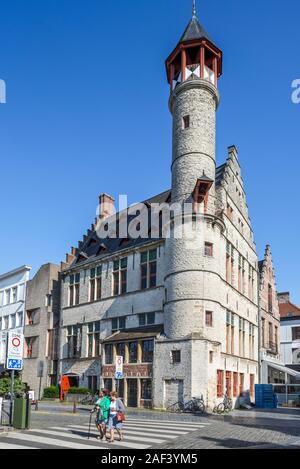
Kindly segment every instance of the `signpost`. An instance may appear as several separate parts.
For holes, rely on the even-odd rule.
[[[23,334],[19,334],[14,332],[8,332],[7,337],[7,343],[6,366],[7,370],[11,370],[11,386],[10,401],[11,399],[10,408],[10,425],[12,425],[13,413],[14,386],[14,376],[15,370],[23,370],[23,350],[24,338]]]
[[[42,380],[44,373],[44,363],[43,361],[39,361],[38,363],[37,370],[37,376],[39,379],[39,387],[38,400],[41,400],[41,390]]]
[[[124,379],[123,366],[123,356],[116,356],[115,374],[115,378],[117,382],[117,392],[119,392],[119,381],[123,379]]]

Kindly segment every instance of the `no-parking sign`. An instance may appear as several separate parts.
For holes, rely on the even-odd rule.
[[[116,356],[116,361],[115,378],[118,379],[123,379],[123,356]]]
[[[24,338],[23,334],[19,334],[14,332],[9,332],[7,339],[7,369],[22,369],[23,365],[23,348]]]

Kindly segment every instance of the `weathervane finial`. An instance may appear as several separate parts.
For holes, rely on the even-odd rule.
[[[196,18],[196,0],[193,0],[193,4],[192,17],[195,18]]]

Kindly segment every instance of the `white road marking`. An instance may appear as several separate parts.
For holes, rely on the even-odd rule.
[[[39,449],[35,447],[34,447],[18,445],[11,443],[7,442],[9,443],[0,442],[0,449],[6,449],[10,450],[11,449]]]

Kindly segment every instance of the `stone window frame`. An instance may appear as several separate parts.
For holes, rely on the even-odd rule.
[[[182,117],[182,130],[185,130],[190,128],[191,121],[190,116],[191,115],[186,115]]]
[[[114,332],[126,329],[126,327],[127,315],[123,316],[121,316],[113,318],[111,318],[111,328],[112,332]],[[116,327],[113,326],[113,322],[116,321],[117,321]],[[124,325],[123,323],[124,321]]]
[[[143,251],[140,254],[141,281],[141,290],[145,290],[151,288],[155,288],[157,285],[157,248],[154,249]]]
[[[214,316],[213,311],[207,310],[205,312],[205,323],[206,327],[208,327],[213,328],[214,326]],[[208,321],[208,317],[210,317],[210,321]]]
[[[80,303],[80,273],[76,272],[78,273],[72,274],[69,277],[69,299],[68,303],[70,307],[79,305]]]
[[[155,325],[156,319],[156,313],[154,312],[149,312],[147,313],[141,313],[137,316],[139,316],[139,327],[142,327],[150,325]],[[149,320],[149,316],[151,319],[153,316],[153,320]],[[144,321],[141,319],[144,318]]]
[[[174,365],[177,365],[181,363],[181,350],[179,349],[173,349],[175,350],[171,350],[170,355],[170,363]]]
[[[113,273],[112,292],[112,296],[118,296],[127,293],[127,277],[128,261],[128,257],[122,257],[124,258],[117,259],[113,261]]]
[[[92,302],[96,301],[101,300],[102,296],[102,263],[100,266],[94,267],[90,269],[89,288],[89,301]]]
[[[87,325],[87,358],[98,358],[101,356],[101,352],[100,329],[100,321],[94,321],[96,322],[92,322]]]
[[[206,241],[204,244],[204,253],[205,257],[213,257],[214,253],[214,244],[211,242]]]

